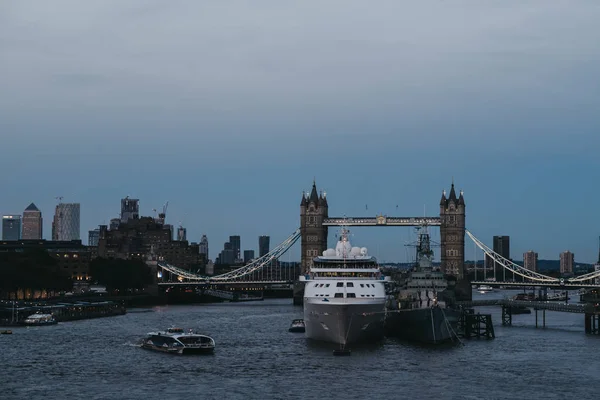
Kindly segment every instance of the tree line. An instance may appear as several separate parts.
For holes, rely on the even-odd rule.
[[[47,291],[51,296],[60,292],[67,292],[73,290],[73,281],[68,273],[60,268],[59,262],[46,251],[42,249],[29,249],[22,252],[0,252],[0,299],[16,298],[17,292]],[[125,292],[129,289],[143,289],[154,281],[150,268],[141,260],[130,260],[97,258],[91,261],[89,274],[91,278],[91,283],[97,283],[105,286],[110,293],[117,291]]]
[[[5,298],[14,297],[18,291],[39,291],[58,292],[72,289],[72,280],[66,273],[61,270],[56,259],[49,255],[47,251],[34,249],[21,252],[6,252],[0,253],[0,298]]]

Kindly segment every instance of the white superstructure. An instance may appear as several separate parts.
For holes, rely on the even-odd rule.
[[[305,282],[304,301],[304,317],[306,337],[345,345],[349,343],[382,337],[386,298],[384,282],[390,280],[381,274],[375,258],[368,255],[367,248],[352,247],[348,238],[348,231],[343,227],[336,248],[324,251],[322,257],[316,257],[309,273],[299,278]]]

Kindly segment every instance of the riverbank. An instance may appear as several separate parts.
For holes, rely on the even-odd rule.
[[[38,302],[6,302],[0,302],[0,326],[12,327],[24,325],[24,320],[29,316],[36,313],[47,314],[52,314],[57,322],[61,322],[114,316],[126,314],[126,308],[123,303],[111,301],[100,301],[90,302],[82,301],[58,303]]]

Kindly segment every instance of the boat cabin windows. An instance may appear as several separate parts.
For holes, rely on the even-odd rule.
[[[333,297],[338,298],[343,298],[343,293],[335,293],[335,296]]]
[[[353,283],[352,282],[348,282],[347,285],[347,287],[354,287]]]
[[[347,293],[347,296],[345,297],[350,298],[356,298],[356,297],[355,293]]]
[[[343,282],[338,282],[336,286],[339,287],[343,287]]]

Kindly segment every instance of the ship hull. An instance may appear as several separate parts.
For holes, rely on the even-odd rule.
[[[327,303],[318,298],[318,303],[305,299],[304,310],[305,336],[310,339],[334,343],[342,345],[379,340],[384,336],[385,302],[355,303]]]
[[[429,307],[423,308],[391,311],[387,313],[385,330],[387,335],[404,339],[423,343],[436,344],[452,341],[456,338],[457,327],[459,316],[459,312],[451,309],[443,309],[439,307]]]

